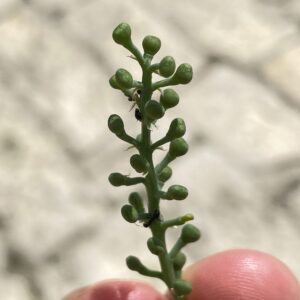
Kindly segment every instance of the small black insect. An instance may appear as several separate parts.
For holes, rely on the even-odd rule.
[[[135,110],[135,117],[138,121],[142,121],[143,117],[142,113],[141,112],[137,107]]]
[[[147,221],[143,223],[143,226],[146,228],[150,226],[155,220],[160,218],[160,213],[159,209],[158,209],[154,210],[154,211]]]

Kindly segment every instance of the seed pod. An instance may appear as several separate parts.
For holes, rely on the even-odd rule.
[[[161,46],[161,42],[159,38],[154,36],[148,35],[143,40],[142,45],[145,53],[150,55],[153,56],[159,51]]]
[[[181,238],[184,243],[190,243],[195,242],[200,239],[201,235],[201,234],[198,228],[191,224],[187,224],[183,226],[180,238]]]
[[[181,279],[177,279],[174,284],[173,288],[177,295],[179,295],[179,296],[188,294],[192,291],[192,287],[190,282]]]
[[[179,96],[176,91],[170,88],[164,90],[160,97],[160,102],[166,110],[167,109],[171,108],[175,106],[179,103]]]
[[[175,256],[173,263],[175,271],[176,270],[181,270],[186,262],[186,257],[184,253],[180,252]]]
[[[135,223],[138,219],[138,213],[136,209],[132,206],[127,204],[121,208],[121,213],[123,217],[127,222],[131,223]]]
[[[169,155],[174,158],[175,157],[181,156],[185,155],[188,151],[188,145],[186,141],[182,138],[178,138],[176,139],[175,139],[170,142],[169,151]]]
[[[117,135],[121,135],[125,133],[124,124],[120,116],[115,114],[111,114],[108,120],[108,126],[111,131],[115,134]]]
[[[120,186],[124,185],[126,180],[126,176],[125,176],[120,173],[111,173],[109,176],[109,181],[112,185],[117,187]]]
[[[116,81],[118,85],[119,85],[121,89],[127,89],[132,88],[133,84],[133,79],[131,74],[126,70],[121,68],[117,70],[115,75],[116,77]]]
[[[171,199],[180,200],[184,200],[188,195],[188,189],[185,187],[181,185],[174,185],[170,186],[167,192],[167,195],[170,196]]]
[[[164,109],[160,103],[154,100],[150,100],[146,103],[145,107],[145,111],[147,116],[150,120],[154,120],[162,118],[164,114]]]
[[[130,161],[131,166],[137,171],[135,172],[142,173],[146,173],[148,171],[149,165],[148,161],[140,155],[138,154],[133,154],[135,155],[131,156]]]
[[[144,208],[143,200],[139,193],[135,192],[133,192],[129,195],[129,199],[128,200],[131,205],[136,209],[138,213],[144,213],[145,209]]]
[[[125,23],[120,23],[114,30],[112,36],[114,41],[118,44],[120,44],[126,47],[130,44],[131,40],[131,29],[129,24]]]
[[[171,139],[173,140],[174,139],[182,137],[185,133],[186,132],[186,128],[184,120],[180,118],[175,118],[171,123],[168,131],[166,135]]]
[[[120,87],[117,82],[116,77],[114,74],[109,80],[110,86],[115,89],[120,89]]]
[[[159,173],[158,178],[160,181],[165,182],[171,178],[172,174],[172,169],[168,166],[167,166]]]
[[[137,257],[133,256],[128,256],[126,259],[126,263],[128,268],[131,270],[136,271],[140,270],[143,266],[139,259]]]
[[[189,83],[192,79],[193,75],[193,71],[191,65],[186,63],[179,65],[179,66],[173,76],[173,82],[176,84],[185,84]]]
[[[160,61],[159,66],[159,72],[161,76],[167,77],[171,76],[174,72],[176,68],[176,64],[174,58],[170,56],[166,56]]]
[[[148,248],[150,251],[152,253],[156,255],[157,255],[161,254],[164,250],[163,245],[157,238],[153,237],[152,237],[148,239],[147,244]]]

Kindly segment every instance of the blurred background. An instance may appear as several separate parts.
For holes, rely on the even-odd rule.
[[[118,23],[125,21],[131,24],[135,43],[140,47],[143,37],[148,34],[156,35],[162,39],[162,47],[156,58],[157,63],[164,55],[172,55],[178,64],[188,62],[194,66],[194,78],[191,84],[176,88],[182,98],[177,107],[169,111],[153,133],[158,137],[163,135],[173,117],[185,118],[188,131],[186,137],[190,145],[190,153],[172,163],[174,175],[170,182],[186,185],[191,193],[187,201],[163,203],[162,210],[165,218],[191,212],[196,216],[194,223],[201,229],[203,236],[200,242],[186,249],[190,263],[215,252],[231,248],[252,248],[267,252],[278,257],[300,278],[300,36],[300,2],[296,0],[221,0],[152,1],[130,0],[1,0],[0,7],[0,290],[0,300],[49,300],[60,299],[71,290],[80,286],[108,278],[142,278],[125,267],[125,256],[136,255],[150,267],[157,268],[157,262],[145,245],[150,232],[141,227],[126,223],[121,217],[120,208],[126,201],[131,188],[113,188],[107,181],[108,173],[116,171],[132,175],[129,158],[133,151],[126,151],[127,146],[107,130],[107,117],[114,112],[121,115],[126,124],[127,131],[134,136],[139,132],[139,125],[127,99],[108,85],[108,78],[120,67],[128,69],[139,79],[140,72],[136,62],[127,57],[128,51],[112,42],[111,33]],[[171,229],[168,237],[170,245],[174,243],[179,233],[178,229]],[[159,282],[143,279],[163,289]]]

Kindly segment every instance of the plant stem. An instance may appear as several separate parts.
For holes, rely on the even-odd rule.
[[[169,142],[170,142],[170,138],[167,136],[166,136],[162,138],[156,142],[152,144],[152,151],[154,151],[161,146]]]
[[[156,82],[152,84],[152,90],[155,91],[157,89],[167,86],[175,85],[174,81],[173,83],[173,78],[171,77],[169,78],[167,78]]]
[[[153,146],[151,140],[151,131],[148,127],[146,118],[143,117],[141,127],[142,132],[140,148],[140,154],[147,159],[149,166],[148,172],[145,180],[145,184],[148,200],[148,210],[150,214],[159,209],[160,195],[160,188],[156,170],[155,169],[152,156],[153,152]],[[172,289],[175,279],[175,273],[172,261],[167,250],[165,238],[165,230],[160,219],[155,219],[150,226],[153,237],[157,238],[161,243],[164,251],[158,255],[161,268],[162,280],[166,283],[170,290]],[[142,96],[140,106],[141,111],[143,116],[145,116],[144,108],[147,101],[151,100],[152,94],[152,72],[150,64],[151,63],[150,59],[145,58],[145,62],[142,66],[143,74],[142,80],[143,86]],[[179,300],[178,296],[174,295],[175,300]]]
[[[155,169],[156,169],[156,173],[158,174],[171,162],[176,158],[174,157],[172,157],[168,154],[170,153],[167,153],[161,162],[157,165]]]
[[[147,159],[149,166],[148,174],[145,179],[145,184],[148,200],[148,210],[150,214],[159,209],[160,195],[160,187],[153,161],[153,150],[163,141],[159,141],[154,147],[151,141],[151,131],[148,127],[146,118],[143,118],[141,126],[142,134],[140,148],[140,154]],[[162,279],[171,291],[172,291],[173,285],[176,278],[172,260],[167,250],[165,234],[166,232],[166,228],[160,219],[155,219],[150,226],[153,237],[159,239],[163,247],[164,251],[158,255],[161,269]],[[143,74],[142,80],[143,86],[142,98],[139,106],[143,116],[145,116],[145,103],[151,99],[153,91],[152,88],[152,69],[149,61],[146,57],[145,62],[142,66]],[[182,299],[183,298],[172,293],[175,299],[176,300]]]

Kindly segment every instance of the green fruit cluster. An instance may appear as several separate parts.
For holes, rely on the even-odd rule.
[[[185,245],[197,241],[200,237],[200,232],[193,224],[185,224],[194,219],[193,214],[186,214],[173,219],[164,220],[161,213],[160,200],[173,200],[182,201],[188,197],[188,188],[179,184],[171,184],[166,191],[163,187],[167,181],[171,179],[173,171],[169,164],[174,160],[185,155],[188,151],[189,147],[187,142],[184,138],[186,127],[184,120],[179,117],[172,120],[167,131],[161,138],[153,143],[151,134],[158,128],[157,123],[168,114],[169,110],[176,107],[180,101],[180,97],[172,87],[181,84],[186,85],[193,79],[193,69],[188,63],[181,63],[177,68],[175,60],[171,55],[164,56],[158,63],[153,63],[155,56],[161,48],[161,40],[153,35],[147,35],[142,42],[142,53],[134,44],[132,40],[132,31],[128,23],[121,23],[114,30],[112,36],[115,42],[130,51],[130,56],[138,62],[142,70],[142,79],[136,81],[129,71],[124,68],[120,68],[110,77],[109,82],[112,88],[121,91],[132,104],[135,118],[140,129],[140,133],[135,138],[126,133],[124,122],[118,114],[112,114],[108,120],[108,127],[117,137],[129,144],[129,149],[135,149],[129,160],[130,166],[138,175],[134,177],[130,175],[124,175],[118,172],[110,173],[108,180],[115,187],[143,184],[147,195],[134,191],[129,194],[128,202],[121,207],[121,215],[127,222],[140,224],[151,229],[152,236],[147,240],[147,247],[152,254],[158,257],[160,264],[160,271],[148,269],[136,256],[128,256],[126,262],[129,269],[136,271],[143,275],[158,278],[164,281],[171,292],[175,300],[183,300],[185,295],[189,294],[192,288],[190,283],[180,277],[187,258],[181,250]],[[180,236],[171,249],[167,248],[165,235],[168,228],[183,225]],[[169,147],[163,158],[157,162],[153,154],[155,150],[162,149],[167,143]],[[163,78],[153,83],[154,73]]]

